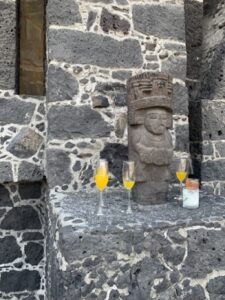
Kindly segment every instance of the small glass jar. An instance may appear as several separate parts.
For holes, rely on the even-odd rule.
[[[196,179],[189,178],[186,180],[185,187],[183,190],[183,206],[184,208],[195,209],[199,207],[199,181],[200,180]]]

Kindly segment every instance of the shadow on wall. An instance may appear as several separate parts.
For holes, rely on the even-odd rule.
[[[202,53],[202,48],[203,32],[202,28],[203,14],[203,3],[196,0],[185,0],[185,24],[186,36],[187,58],[187,73],[186,84],[188,88],[189,98],[189,121],[190,143],[190,152],[192,160],[193,160],[194,174],[196,177],[201,178],[202,145],[202,122],[201,97],[200,93],[199,93],[201,85]]]

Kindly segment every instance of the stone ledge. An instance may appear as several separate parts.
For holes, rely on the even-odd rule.
[[[48,298],[57,300],[68,299],[96,299],[100,300],[109,299],[135,300],[139,299],[146,300],[174,299],[185,300],[191,295],[196,299],[203,300],[208,294],[212,300],[218,294],[225,295],[224,290],[218,290],[221,283],[225,282],[225,222],[224,218],[225,198],[203,194],[200,207],[196,210],[186,210],[173,203],[163,205],[147,207],[133,204],[134,213],[130,215],[125,213],[126,207],[126,194],[122,191],[108,191],[105,195],[106,208],[103,217],[97,217],[95,212],[98,201],[98,196],[97,192],[73,194],[51,193],[49,198],[50,234],[48,249],[49,257],[48,275],[49,281]]]
[[[60,219],[60,226],[69,225],[73,226],[75,231],[87,231],[98,230],[98,232],[121,231],[132,229],[136,230],[141,229],[162,228],[177,225],[194,225],[200,222],[209,222],[225,218],[225,198],[211,195],[205,193],[201,195],[200,208],[195,210],[184,209],[173,202],[164,205],[146,206],[139,205],[133,202],[132,204],[133,210],[133,214],[126,214],[127,202],[127,195],[125,191],[113,189],[115,190],[107,191],[104,195],[105,208],[103,209],[104,215],[99,218],[96,214],[99,196],[98,192],[81,192],[72,194],[66,193],[52,193],[50,197],[50,204]]]

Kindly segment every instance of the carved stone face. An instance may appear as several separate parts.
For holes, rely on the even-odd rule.
[[[156,135],[162,135],[166,130],[168,126],[169,116],[168,112],[165,109],[161,108],[150,108],[147,113],[146,111],[144,122],[144,125],[147,130],[148,131]]]

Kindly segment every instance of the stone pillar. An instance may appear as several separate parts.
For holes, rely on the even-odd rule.
[[[225,167],[225,121],[224,117],[225,105],[225,82],[224,78],[225,64],[225,30],[224,26],[225,10],[225,5],[223,1],[205,1],[204,7],[203,48],[202,78],[200,95],[201,99],[202,123],[202,152],[203,154],[202,169],[201,173],[203,185],[212,192],[225,195],[225,175],[224,171]]]
[[[202,60],[202,34],[203,12],[203,0],[185,0],[185,26],[186,34],[187,56],[187,76],[186,83],[188,88],[189,98],[189,116],[190,138],[190,152],[193,164],[194,170],[194,175],[199,178],[201,177],[202,144],[202,135],[201,112],[201,101],[199,93],[200,88],[201,84],[201,65],[204,60]]]
[[[126,80],[132,76],[146,71],[155,72],[159,71],[167,74],[174,78],[173,83],[174,96],[173,100],[174,122],[174,127],[171,133],[173,137],[174,154],[175,160],[178,156],[189,153],[188,100],[187,89],[185,85],[187,56],[185,42],[185,29],[184,4],[182,0],[173,3],[163,0],[159,2],[151,1],[144,1],[140,3],[132,1],[111,1],[106,0],[96,1],[89,0],[81,1],[68,1],[64,3],[58,0],[49,0],[47,10],[47,22],[48,26],[47,41],[48,62],[47,89],[48,123],[47,168],[47,176],[50,187],[62,190],[93,189],[93,167],[99,157],[109,160],[110,174],[109,186],[117,187],[121,181],[122,162],[128,158],[127,143],[126,116],[127,112],[126,91]],[[175,182],[175,175],[171,181]]]

